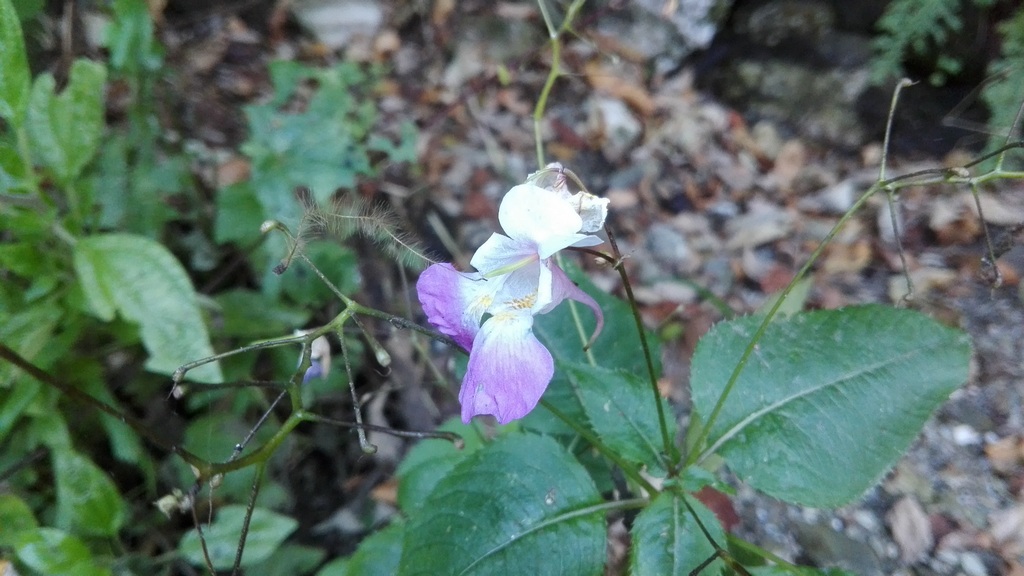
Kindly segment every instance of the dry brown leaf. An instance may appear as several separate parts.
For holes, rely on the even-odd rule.
[[[858,273],[871,263],[873,254],[870,240],[863,239],[851,244],[831,244],[827,249],[827,254],[823,266],[823,271],[827,274]]]
[[[805,145],[800,140],[792,139],[783,144],[776,158],[772,172],[780,189],[784,192],[790,191],[794,180],[807,163],[808,153]]]
[[[908,496],[903,496],[893,507],[885,517],[889,525],[894,539],[899,548],[902,561],[906,563],[915,563],[926,558],[934,543],[934,539],[929,518],[915,498]]]
[[[1024,439],[1017,436],[1008,436],[1008,437],[1000,439],[985,446],[984,451],[994,469],[999,472],[1005,474],[1013,471],[1016,467],[1024,462]]]
[[[393,477],[374,487],[370,493],[371,498],[375,501],[397,506],[397,494],[398,484],[396,479]]]
[[[443,27],[447,22],[454,10],[456,5],[455,0],[435,0],[431,14],[431,22],[434,27]]]
[[[620,99],[643,118],[649,117],[653,114],[655,107],[652,97],[644,87],[634,84],[611,69],[604,66],[598,61],[590,61],[585,66],[585,75],[588,82],[594,90]]]
[[[221,188],[249,180],[251,167],[249,160],[243,157],[238,156],[229,159],[217,166],[216,173],[216,184]]]

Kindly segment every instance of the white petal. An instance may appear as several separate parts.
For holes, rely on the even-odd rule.
[[[544,251],[538,251],[542,258],[550,256],[553,252],[570,245],[583,237],[578,233],[583,223],[579,215],[570,203],[561,198],[555,193],[532,184],[523,184],[514,187],[506,194],[499,208],[499,221],[507,235],[513,239],[531,243],[538,247],[544,246]]]
[[[517,240],[495,233],[478,249],[471,260],[470,264],[485,277],[490,278],[509,273],[520,267],[538,259],[536,247],[530,243]]]

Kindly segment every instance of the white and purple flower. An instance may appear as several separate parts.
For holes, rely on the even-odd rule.
[[[477,272],[459,272],[450,264],[434,264],[424,271],[417,284],[419,299],[430,323],[470,352],[468,368],[459,394],[463,421],[468,423],[474,415],[492,414],[503,424],[523,417],[535,407],[554,374],[554,362],[550,353],[533,334],[533,316],[548,312],[567,298],[581,302],[592,309],[597,319],[596,335],[603,327],[603,314],[596,302],[574,284],[552,260],[553,255],[564,248],[593,246],[603,242],[600,238],[584,233],[597,231],[602,225],[607,211],[607,201],[585,193],[569,194],[562,180],[557,179],[551,188],[543,188],[530,181],[512,188],[506,195],[499,208],[498,220],[507,235],[494,233],[476,252],[470,262]]]

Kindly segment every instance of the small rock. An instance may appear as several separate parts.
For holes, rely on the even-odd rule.
[[[688,304],[695,301],[697,294],[693,287],[676,281],[667,280],[654,282],[649,286],[639,286],[634,289],[634,295],[638,303],[648,305],[668,302],[674,304]]]
[[[799,210],[823,214],[840,215],[845,213],[853,204],[858,195],[862,190],[859,183],[851,179],[847,179],[828,187],[813,195],[800,199],[798,206]]]
[[[653,258],[660,264],[667,268],[678,271],[692,271],[695,265],[699,265],[684,236],[667,224],[661,223],[656,223],[647,230],[647,246]]]
[[[334,50],[343,48],[359,35],[368,38],[373,36],[383,21],[383,10],[380,2],[372,0],[295,0],[292,4],[291,8],[296,18],[302,26],[309,30],[319,42]]]
[[[790,233],[793,225],[793,215],[778,206],[766,202],[752,201],[747,213],[729,221],[726,226],[726,230],[729,236],[727,247],[732,250],[757,246],[783,238]]]
[[[981,443],[981,435],[969,425],[965,424],[960,424],[953,427],[951,431],[953,442],[959,446],[977,445]]]
[[[607,159],[614,162],[621,160],[634,146],[642,134],[643,127],[641,123],[632,113],[623,101],[615,98],[596,96],[589,100],[588,115],[588,123],[591,133],[601,144],[602,152]]]
[[[762,120],[755,123],[751,129],[751,135],[758,150],[764,157],[770,160],[775,161],[783,145],[782,139],[774,123]]]
[[[961,567],[967,576],[988,576],[988,571],[980,556],[972,552],[967,552],[961,555],[960,562]]]

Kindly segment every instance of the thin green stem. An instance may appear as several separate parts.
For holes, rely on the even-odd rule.
[[[658,385],[658,376],[654,364],[653,355],[648,342],[646,332],[636,299],[628,276],[623,265],[622,257],[613,232],[607,225],[605,228],[613,254],[617,262],[615,266],[621,278],[627,301],[630,307],[638,333],[645,361],[653,398],[657,411],[664,452],[671,464],[669,474],[674,473],[672,469],[678,462],[673,442],[668,430],[667,418]]]
[[[560,25],[556,30],[545,0],[538,0],[538,5],[548,32],[552,61],[550,69],[537,101],[533,115],[537,161],[539,167],[545,166],[541,125],[550,93],[556,81],[561,75],[561,42],[560,37],[563,32],[570,29],[573,21],[584,5],[585,0],[576,0],[567,8],[565,17]]]
[[[301,411],[298,416],[304,421],[320,423],[347,428],[360,428],[364,430],[382,433],[397,437],[419,439],[439,439],[449,441],[457,446],[461,446],[465,442],[459,434],[445,431],[408,431],[370,424],[345,421],[322,416],[306,411]]]
[[[206,463],[202,466],[197,466],[199,483],[215,476],[242,469],[268,460],[295,427],[304,420],[296,414],[301,414],[294,411],[268,441],[249,454],[230,461],[218,463]]]
[[[242,557],[257,499],[266,467],[266,461],[261,461],[256,467],[250,493],[250,497],[248,501],[240,536],[233,565],[232,576],[236,576],[239,572]]]

